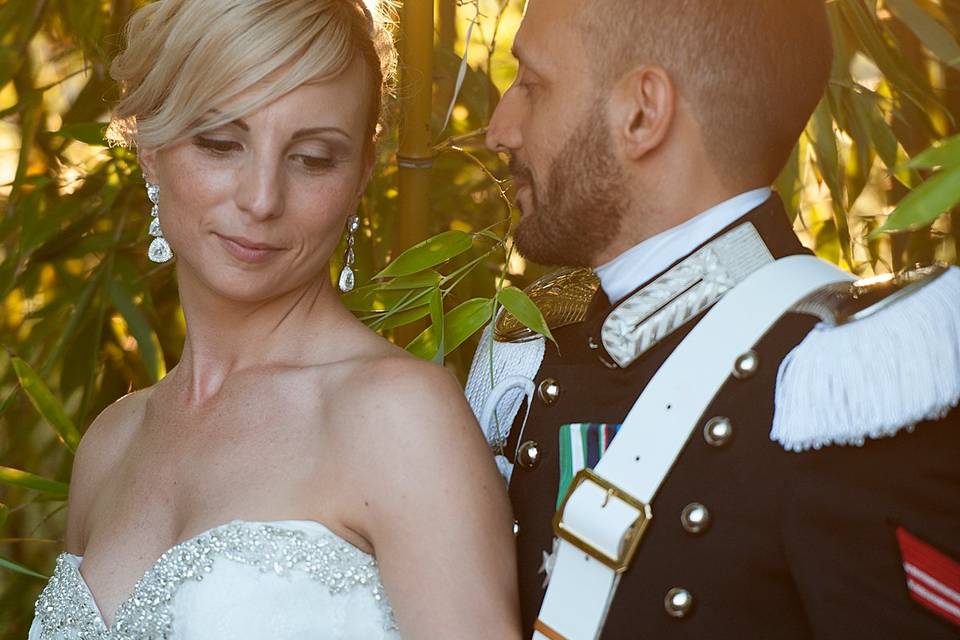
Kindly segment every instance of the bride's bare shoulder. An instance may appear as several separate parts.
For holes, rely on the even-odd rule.
[[[408,407],[430,406],[436,408],[436,403],[453,404],[466,406],[461,388],[454,374],[443,366],[414,357],[403,351],[387,353],[357,362],[346,381],[355,396],[363,399],[366,406],[377,406],[381,408],[403,411]]]
[[[65,546],[67,551],[80,554],[85,547],[84,532],[84,516],[102,483],[126,448],[137,424],[141,422],[145,405],[152,389],[145,389],[125,395],[105,408],[85,431],[75,454],[71,475],[68,509],[68,519]]]
[[[338,390],[335,410],[338,424],[350,424],[349,437],[363,441],[366,446],[391,448],[393,454],[400,454],[394,447],[424,446],[437,451],[455,445],[465,437],[479,437],[480,431],[464,396],[463,389],[453,373],[442,366],[400,352],[356,362]]]
[[[141,422],[148,398],[154,389],[149,388],[127,394],[106,407],[95,419],[86,430],[79,445],[74,466],[79,462],[86,462],[109,457],[111,453],[124,446],[133,433],[133,427]]]

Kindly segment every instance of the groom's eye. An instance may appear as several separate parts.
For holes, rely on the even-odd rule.
[[[532,100],[536,99],[538,93],[539,87],[537,83],[527,80],[517,84],[518,88],[523,92],[527,99]]]

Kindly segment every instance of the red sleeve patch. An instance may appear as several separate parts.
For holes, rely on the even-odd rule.
[[[896,534],[901,552],[907,585],[911,598],[925,608],[955,625],[960,626],[960,563],[913,535],[902,527],[897,527]]]

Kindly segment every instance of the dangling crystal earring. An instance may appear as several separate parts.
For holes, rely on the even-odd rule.
[[[148,256],[151,261],[158,263],[163,263],[167,262],[173,258],[173,253],[170,246],[163,236],[159,219],[159,201],[160,189],[159,185],[148,182],[146,184],[148,197],[153,206],[151,212],[152,218],[148,234],[154,238],[148,250]]]
[[[338,285],[341,292],[348,293],[354,289],[356,280],[355,274],[353,270],[353,266],[355,262],[355,235],[360,227],[360,218],[356,215],[352,215],[347,221],[346,225],[347,233],[347,248],[344,258],[344,265],[340,274]]]

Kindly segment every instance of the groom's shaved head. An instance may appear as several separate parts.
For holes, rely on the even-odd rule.
[[[731,171],[770,183],[775,179],[824,91],[829,76],[832,58],[832,42],[823,0],[598,0],[583,3],[578,17],[595,72],[603,86],[609,86],[633,68],[643,65],[660,65],[670,73],[681,96],[689,102],[701,126],[707,148],[721,175]]]

